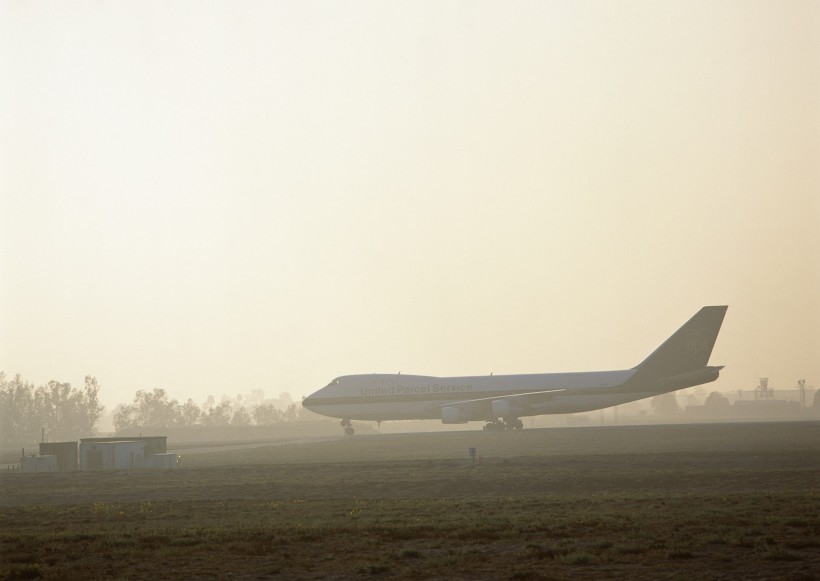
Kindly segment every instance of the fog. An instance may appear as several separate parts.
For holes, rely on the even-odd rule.
[[[268,398],[287,391],[296,401],[341,374],[400,371],[441,376],[621,369],[636,365],[703,304],[731,306],[710,361],[726,366],[715,390],[751,390],[764,375],[779,387],[820,383],[820,165],[820,9],[816,2],[589,2],[387,3],[276,2],[1,3],[0,17],[0,213],[0,369],[40,385],[55,380],[78,386],[89,373],[99,380],[101,401],[109,408],[132,400],[136,391],[162,388],[181,402],[263,390]]]

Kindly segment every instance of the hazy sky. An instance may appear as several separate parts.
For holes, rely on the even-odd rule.
[[[130,400],[137,389],[165,388],[179,400],[259,390],[306,395],[342,373],[399,372],[437,375],[599,370],[634,366],[703,305],[730,304],[711,362],[728,366],[713,390],[752,389],[760,376],[770,376],[775,387],[792,387],[800,377],[820,387],[820,3],[813,1],[601,2],[583,2],[43,2],[3,1],[0,13],[0,369],[40,384],[54,378],[80,386],[86,373],[98,377],[107,406]]]

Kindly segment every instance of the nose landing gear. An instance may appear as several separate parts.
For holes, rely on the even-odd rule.
[[[344,430],[345,435],[350,436],[352,436],[355,432],[355,431],[351,424],[351,421],[347,419],[342,419],[340,423]]]

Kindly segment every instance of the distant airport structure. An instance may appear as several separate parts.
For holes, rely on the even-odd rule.
[[[25,472],[50,472],[99,471],[154,468],[170,469],[179,467],[179,456],[175,453],[167,453],[166,436],[148,436],[146,437],[113,437],[85,438],[77,441],[65,442],[40,443],[39,455],[26,455],[24,449],[20,462],[20,471]]]
[[[316,413],[340,419],[346,435],[355,433],[350,420],[370,420],[379,422],[387,420],[439,419],[445,424],[457,424],[472,421],[485,421],[485,430],[523,429],[522,417],[550,414],[566,414],[601,409],[715,381],[722,367],[707,365],[728,306],[706,306],[699,311],[640,364],[630,369],[615,371],[450,377],[392,374],[351,375],[338,377],[303,401],[303,406]]]

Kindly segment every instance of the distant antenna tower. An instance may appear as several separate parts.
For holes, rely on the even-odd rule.
[[[806,379],[801,379],[797,381],[797,384],[800,394],[801,409],[805,409],[806,405],[805,391],[806,391]]]
[[[758,400],[769,400],[774,399],[774,390],[769,388],[769,378],[765,377],[759,379],[759,385],[755,389],[755,398]]]

